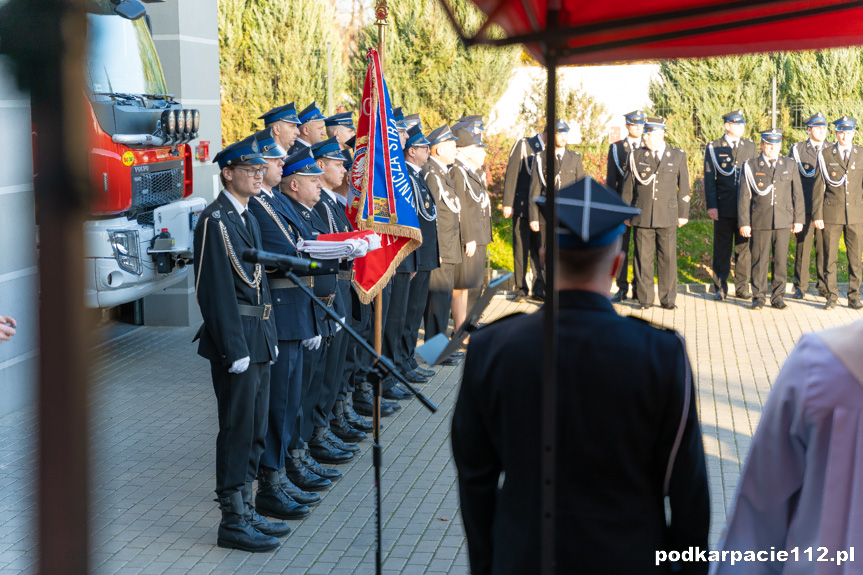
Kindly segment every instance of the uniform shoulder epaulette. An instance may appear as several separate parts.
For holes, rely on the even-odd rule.
[[[676,330],[663,325],[654,323],[640,317],[629,315],[628,318],[650,327],[661,331],[665,331],[676,335],[677,334]]]
[[[522,316],[529,315],[523,312],[515,312],[510,314],[500,317],[491,322],[484,324],[477,329],[481,329],[480,330],[485,328],[505,322],[514,318]]]

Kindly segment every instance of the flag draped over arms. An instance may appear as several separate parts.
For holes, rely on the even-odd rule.
[[[351,188],[346,213],[356,230],[372,230],[381,236],[381,248],[356,260],[354,285],[362,303],[370,303],[386,285],[401,261],[423,243],[417,217],[413,191],[408,174],[387,88],[382,74],[378,52],[371,48],[366,55],[369,65],[365,81],[359,118],[354,162],[350,176]]]

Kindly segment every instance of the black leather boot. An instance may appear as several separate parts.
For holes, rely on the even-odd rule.
[[[315,475],[325,478],[331,481],[335,481],[342,478],[342,474],[338,470],[324,468],[311,456],[308,450],[298,450],[298,455],[308,471]]]
[[[291,457],[286,459],[286,465],[285,469],[287,478],[301,489],[307,491],[323,491],[331,488],[333,484],[329,480],[308,470],[303,460],[304,450],[291,450]]]
[[[290,527],[284,523],[272,523],[268,521],[260,515],[252,504],[252,486],[249,484],[241,491],[245,507],[244,516],[249,525],[266,535],[277,537],[284,537],[291,533]]]
[[[222,514],[222,519],[219,526],[217,543],[219,547],[242,550],[249,552],[264,552],[271,551],[279,547],[279,542],[276,538],[258,531],[248,523],[245,517],[245,506],[242,493],[238,491],[218,499]]]
[[[293,500],[282,488],[278,471],[267,469],[262,469],[258,479],[258,490],[255,499],[256,507],[262,514],[280,519],[298,519],[306,517],[311,514],[309,508]]]
[[[343,411],[345,418],[351,427],[360,431],[367,432],[373,431],[373,424],[359,416],[354,409],[352,403],[352,398],[344,401]],[[380,428],[382,431],[383,427],[381,424]]]
[[[326,432],[330,429],[326,427],[315,427],[311,438],[308,442],[308,449],[311,455],[317,460],[324,463],[335,464],[345,463],[352,460],[354,457],[353,453],[341,449],[329,439]]]
[[[330,428],[324,428],[326,429],[325,433],[327,438],[329,439],[331,443],[341,450],[356,454],[360,452],[360,447],[354,444],[350,444],[346,443],[339,438],[334,434]]]
[[[359,384],[353,394],[353,406],[357,413],[369,417],[373,415],[373,405],[374,399],[371,386],[367,381]],[[381,402],[381,417],[392,416],[396,409],[387,403]]]
[[[318,505],[322,498],[317,493],[305,492],[291,482],[282,469],[279,475],[279,479],[283,490],[296,502],[306,506],[311,507]]]
[[[336,437],[345,442],[352,443],[356,443],[365,439],[367,435],[362,431],[356,429],[347,421],[345,413],[345,402],[340,400],[335,402],[333,409],[333,419],[330,423],[330,430]]]

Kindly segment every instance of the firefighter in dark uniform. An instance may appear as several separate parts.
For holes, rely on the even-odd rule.
[[[622,199],[642,211],[629,222],[633,229],[634,253],[634,278],[638,300],[637,309],[648,309],[654,301],[654,255],[657,250],[658,288],[661,308],[672,310],[676,309],[677,277],[677,228],[687,223],[690,204],[689,178],[685,152],[666,144],[664,139],[666,126],[663,118],[648,118],[645,123],[644,139],[645,145],[630,154],[630,166],[624,181]]]
[[[558,368],[556,475],[556,564],[558,573],[613,574],[672,573],[671,564],[656,565],[656,550],[683,550],[707,545],[710,515],[708,482],[694,389],[685,346],[677,334],[616,313],[607,295],[622,263],[620,240],[624,220],[638,211],[624,204],[615,192],[587,178],[560,191],[559,201],[590,203],[590,210],[567,203],[559,203],[558,325],[562,358]],[[541,537],[542,399],[543,309],[534,314],[511,316],[473,333],[452,421],[452,444],[471,573],[505,575],[535,573],[540,562]],[[680,573],[707,573],[708,563],[680,563]],[[670,508],[670,524],[666,524],[665,494]]]
[[[222,514],[218,535],[218,546],[256,552],[274,550],[280,544],[276,538],[291,533],[286,524],[271,524],[257,514],[252,503],[252,486],[264,446],[269,401],[270,365],[278,356],[276,328],[270,316],[272,304],[269,288],[261,265],[244,262],[240,257],[246,249],[262,249],[260,230],[255,218],[247,213],[249,199],[259,194],[267,164],[259,152],[256,139],[252,137],[222,149],[213,160],[219,165],[223,191],[201,214],[194,233],[194,263],[196,295],[204,322],[194,340],[199,340],[198,354],[210,361],[213,385],[217,400],[219,427],[216,455],[216,491]]]
[[[353,460],[353,453],[339,449],[329,437],[326,417],[315,409],[324,387],[323,375],[328,346],[336,333],[336,326],[317,305],[315,311],[317,331],[321,338],[316,345],[303,348],[303,364],[301,402],[301,410],[292,433],[286,465],[286,472],[289,479],[303,489],[313,489],[306,485],[308,477],[303,468],[311,473],[332,481],[342,477],[339,471],[321,467],[317,462],[338,463]],[[313,208],[320,200],[322,185],[320,179],[322,171],[315,162],[310,148],[302,148],[287,158],[282,173],[280,191],[305,224],[304,239],[313,239],[320,233],[329,233],[328,225]],[[312,287],[316,297],[341,317],[345,315],[337,285],[338,273],[316,276]]]
[[[272,129],[272,136],[278,145],[287,151],[294,145],[299,134],[299,129],[300,121],[297,116],[295,106],[293,102],[286,105],[274,108],[260,116],[259,119],[264,120],[265,127]]]
[[[289,155],[292,155],[303,148],[307,148],[326,139],[326,133],[325,118],[315,102],[314,102],[297,114],[300,123],[299,128],[299,133],[293,146],[288,151]]]
[[[390,282],[391,292],[387,316],[382,336],[382,354],[390,358],[407,380],[412,383],[425,383],[429,380],[427,376],[406,368],[411,350],[407,349],[403,341],[410,326],[408,315],[409,308],[415,309],[419,302],[411,301],[412,296],[415,301],[418,297],[413,281],[422,281],[416,279],[420,263],[419,250],[426,245],[427,239],[424,233],[421,247],[407,255],[398,266]],[[399,386],[394,377],[390,376],[385,379],[382,388],[383,397],[390,400],[412,399],[413,395]],[[418,220],[423,221],[415,197],[411,200],[417,212]],[[400,109],[396,126],[406,126]],[[409,138],[407,129],[405,135],[405,146],[408,146]],[[426,294],[428,273],[426,275]],[[403,151],[407,154],[407,148]]]
[[[275,321],[279,348],[279,357],[271,369],[269,411],[265,448],[260,461],[257,492],[255,502],[260,513],[282,519],[297,519],[310,515],[308,504],[315,505],[321,501],[317,494],[302,492],[289,481],[284,473],[285,461],[291,434],[300,405],[302,364],[301,345],[315,337],[314,313],[310,299],[278,270],[267,270],[267,278],[273,298],[273,321]],[[302,257],[295,247],[302,238],[296,213],[286,209],[277,189],[284,164],[285,149],[276,142],[270,127],[255,134],[259,149],[268,165],[268,170],[264,177],[260,194],[250,200],[249,208],[261,227],[262,245],[265,251],[296,257]]]
[[[417,271],[410,284],[405,324],[402,334],[401,344],[402,348],[400,356],[405,359],[398,367],[408,375],[412,371],[418,375],[428,378],[436,374],[433,370],[421,368],[414,357],[420,327],[428,295],[431,272],[440,266],[439,260],[440,256],[437,233],[437,216],[435,199],[421,174],[422,167],[426,164],[429,156],[429,141],[423,136],[421,124],[415,124],[408,129],[408,138],[404,154],[412,186],[423,243],[415,252]]]
[[[785,309],[784,297],[787,277],[787,260],[790,232],[800,233],[805,217],[805,211],[802,186],[796,164],[793,160],[779,155],[783,136],[780,130],[770,130],[761,133],[761,155],[746,162],[742,171],[738,203],[738,219],[741,236],[749,238],[752,261],[753,309],[758,310],[764,308],[767,289],[768,266],[772,263],[771,304],[776,309]],[[771,246],[774,254],[771,263]]]
[[[627,132],[627,136],[621,140],[610,145],[607,160],[606,185],[621,195],[624,177],[628,168],[629,153],[642,146],[641,138],[644,130],[645,114],[642,110],[636,110],[624,115]],[[629,283],[628,278],[630,239],[631,231],[628,226],[622,237],[622,251],[624,255],[623,264],[616,282],[618,290],[611,300],[615,303],[619,303],[625,300],[629,291]],[[635,292],[632,298],[636,298]]]
[[[795,291],[793,295],[794,299],[803,299],[809,286],[810,266],[813,237],[816,251],[816,272],[818,292],[823,298],[826,294],[826,283],[824,277],[824,254],[822,232],[814,226],[812,215],[812,200],[816,174],[818,170],[818,154],[822,148],[833,145],[825,140],[827,133],[827,119],[819,112],[806,119],[807,132],[811,135],[806,141],[795,143],[791,148],[789,154],[797,163],[803,189],[806,217],[803,228],[796,236],[794,283]]]
[[[438,334],[447,332],[453,293],[453,277],[455,265],[461,262],[463,253],[459,224],[461,205],[455,191],[455,185],[448,173],[449,165],[454,162],[457,150],[455,140],[448,124],[431,131],[428,137],[430,144],[430,158],[422,169],[422,174],[435,199],[437,209],[438,239],[440,258],[440,267],[431,272],[428,298],[424,315],[425,337],[426,341]],[[446,362],[452,363],[451,358],[447,358]]]
[[[556,189],[560,189],[581,179],[585,176],[582,159],[579,153],[566,148],[566,135],[569,131],[568,125],[560,119],[556,124],[554,140],[557,172],[554,178]],[[546,174],[543,167],[546,161],[544,152],[536,156],[530,184],[529,224],[532,231],[540,233],[540,245],[544,248],[546,239],[545,218],[535,200],[539,197],[545,197],[547,187]],[[540,268],[537,272],[538,276],[542,277],[544,286],[544,270]]]
[[[470,303],[469,293],[473,290],[481,290],[484,282],[484,274],[487,255],[487,247],[492,241],[491,212],[491,204],[489,195],[481,174],[486,154],[486,147],[467,123],[453,125],[452,132],[456,139],[457,155],[449,171],[449,175],[455,186],[455,191],[461,205],[460,220],[460,233],[463,251],[462,263],[456,264],[454,271],[452,313],[454,329],[458,329],[465,320]]]
[[[545,149],[546,132],[517,140],[510,153],[505,174],[503,201],[503,217],[513,219],[513,248],[515,295],[514,302],[523,301],[531,292],[538,297],[544,297],[544,289],[540,271],[539,250],[542,244],[538,233],[531,230],[529,224],[530,181],[536,155]],[[532,288],[527,285],[528,261],[535,277]]]
[[[331,417],[339,396],[345,389],[344,366],[349,336],[340,328],[333,338],[328,348],[323,375],[323,388],[318,402],[315,408],[318,422],[324,427],[329,427],[324,432],[330,441],[343,451],[358,452],[359,448],[353,444],[365,439],[366,435],[363,431],[353,428],[344,418],[343,403],[337,415],[337,425],[325,425],[326,421]],[[314,207],[314,211],[326,225],[327,233],[343,233],[353,231],[353,227],[332,189],[341,184],[345,174],[344,159],[336,137],[332,137],[311,147],[312,153],[318,166],[323,172],[320,177],[323,185],[320,200]],[[352,314],[352,298],[351,287],[353,276],[353,261],[345,259],[339,263],[338,286],[344,314],[342,318],[345,322]]]
[[[724,115],[725,136],[709,143],[705,149],[704,168],[704,183],[706,202],[709,217],[714,220],[713,255],[713,277],[716,301],[723,301],[727,296],[733,244],[735,267],[735,296],[746,299],[750,297],[750,276],[751,260],[749,239],[740,235],[737,217],[737,202],[742,166],[749,160],[757,156],[759,152],[754,142],[742,137],[746,124],[742,110],[735,110]]]
[[[325,119],[325,126],[327,137],[330,138],[335,137],[339,145],[340,150],[344,150],[348,149],[348,141],[355,137],[356,133],[356,128],[353,122],[353,112],[350,111],[336,114]]]
[[[863,248],[860,235],[863,231],[863,150],[852,143],[856,128],[856,119],[846,116],[834,121],[837,141],[834,145],[823,148],[819,156],[819,169],[816,173],[813,189],[813,218],[816,228],[822,229],[825,254],[825,274],[827,293],[827,302],[824,309],[834,309],[838,301],[837,276],[838,248],[839,239],[843,236],[848,260],[848,274],[849,278],[848,305],[853,309],[863,309],[860,293],[861,275],[861,255]]]

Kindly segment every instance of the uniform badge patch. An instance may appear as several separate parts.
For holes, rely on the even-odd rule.
[[[309,212],[305,210],[303,210],[302,213],[303,217],[308,220],[312,219],[311,218],[311,216]]]
[[[215,219],[220,219],[220,212],[221,211],[217,210],[213,212],[212,211],[211,217]]]

